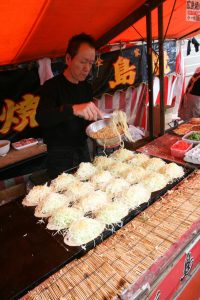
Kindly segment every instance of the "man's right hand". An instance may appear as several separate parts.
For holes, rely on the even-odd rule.
[[[103,118],[103,114],[93,102],[87,102],[89,103],[75,104],[72,106],[74,115],[80,117],[84,118],[85,120],[92,121],[96,121],[97,119],[101,119]]]

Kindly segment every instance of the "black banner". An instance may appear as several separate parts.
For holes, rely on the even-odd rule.
[[[39,94],[40,84],[37,63],[30,68],[24,68],[20,69],[20,64],[17,70],[4,71],[0,72],[0,139],[8,139],[14,142],[23,138],[32,137],[43,137],[35,118],[36,109],[39,101]],[[129,47],[125,49],[106,53],[97,57],[95,68],[91,79],[93,84],[94,93],[94,97],[100,98],[103,93],[108,93],[112,94],[117,90],[124,90],[131,86],[136,86],[143,82],[147,82],[147,70],[146,49],[146,45],[139,45]],[[175,72],[176,52],[176,41],[168,41],[164,43],[164,64],[165,74],[169,74]],[[158,76],[158,43],[154,43],[153,60],[154,74]],[[57,63],[52,64],[52,69],[55,76],[64,70],[64,60]]]
[[[97,57],[96,64],[94,68],[93,84],[94,96],[98,98],[104,93],[114,94],[115,91],[127,89],[130,86],[136,86],[143,82],[147,82],[147,66],[146,45],[136,45],[128,48],[107,53],[101,55]],[[176,41],[168,41],[164,43],[164,69],[165,75],[175,72],[176,54]],[[153,64],[154,75],[159,75],[158,48],[158,43],[154,43],[153,46],[152,64]]]
[[[30,137],[36,137],[40,135],[37,122],[35,120],[35,114],[36,110],[39,100],[38,92],[40,87],[40,84],[37,67],[30,70],[26,69],[19,69],[11,71],[6,71],[0,72],[0,139],[8,139],[14,142],[23,138]]]

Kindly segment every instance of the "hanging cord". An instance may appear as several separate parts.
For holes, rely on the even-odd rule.
[[[145,39],[144,38],[136,28],[132,25],[131,26],[138,34],[142,39],[144,42]]]

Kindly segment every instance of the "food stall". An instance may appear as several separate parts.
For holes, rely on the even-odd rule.
[[[0,207],[0,251],[1,255],[0,294],[0,299],[140,299],[188,299],[188,295],[192,295],[193,299],[198,299],[200,293],[198,283],[200,276],[199,266],[200,262],[200,199],[199,195],[200,183],[200,173],[196,164],[186,163],[181,159],[172,158],[170,147],[181,138],[173,132],[169,132],[137,149],[139,152],[162,158],[169,164],[173,160],[183,167],[184,173],[172,182],[168,182],[164,187],[153,192],[149,200],[139,205],[113,226],[105,229],[98,237],[80,245],[72,246],[65,243],[62,234],[46,229],[47,222],[36,218],[33,207],[22,206],[23,197]],[[109,32],[103,36],[106,31],[96,34],[102,37],[98,39],[99,46],[103,45],[118,33],[133,23],[133,17],[137,20],[142,17],[143,5],[137,10],[136,2],[132,1],[136,6],[131,17]],[[150,138],[154,137],[153,127],[152,102],[150,108]],[[163,2],[156,1],[152,3],[151,10]],[[129,7],[127,6],[127,11],[123,11],[123,15],[128,15]],[[16,62],[21,60],[19,52]],[[150,91],[150,102],[152,99],[152,91]],[[190,33],[195,29],[192,29],[184,33]],[[113,1],[114,14],[116,8]],[[148,85],[152,86],[151,78]],[[31,58],[24,55],[24,59]],[[48,8],[55,9],[54,5]],[[56,26],[51,22],[51,26]]]

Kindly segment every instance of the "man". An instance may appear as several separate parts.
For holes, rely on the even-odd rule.
[[[64,171],[76,166],[81,162],[85,162],[90,161],[90,158],[87,143],[87,138],[85,130],[90,121],[94,121],[103,117],[102,113],[95,105],[92,101],[93,98],[91,86],[87,83],[86,79],[91,70],[92,66],[95,61],[95,43],[93,38],[86,34],[82,33],[71,38],[68,45],[65,58],[67,66],[63,73],[45,82],[41,90],[41,95],[35,118],[43,130],[44,140],[47,145],[48,158],[47,161],[47,169],[50,179],[54,178]]]

